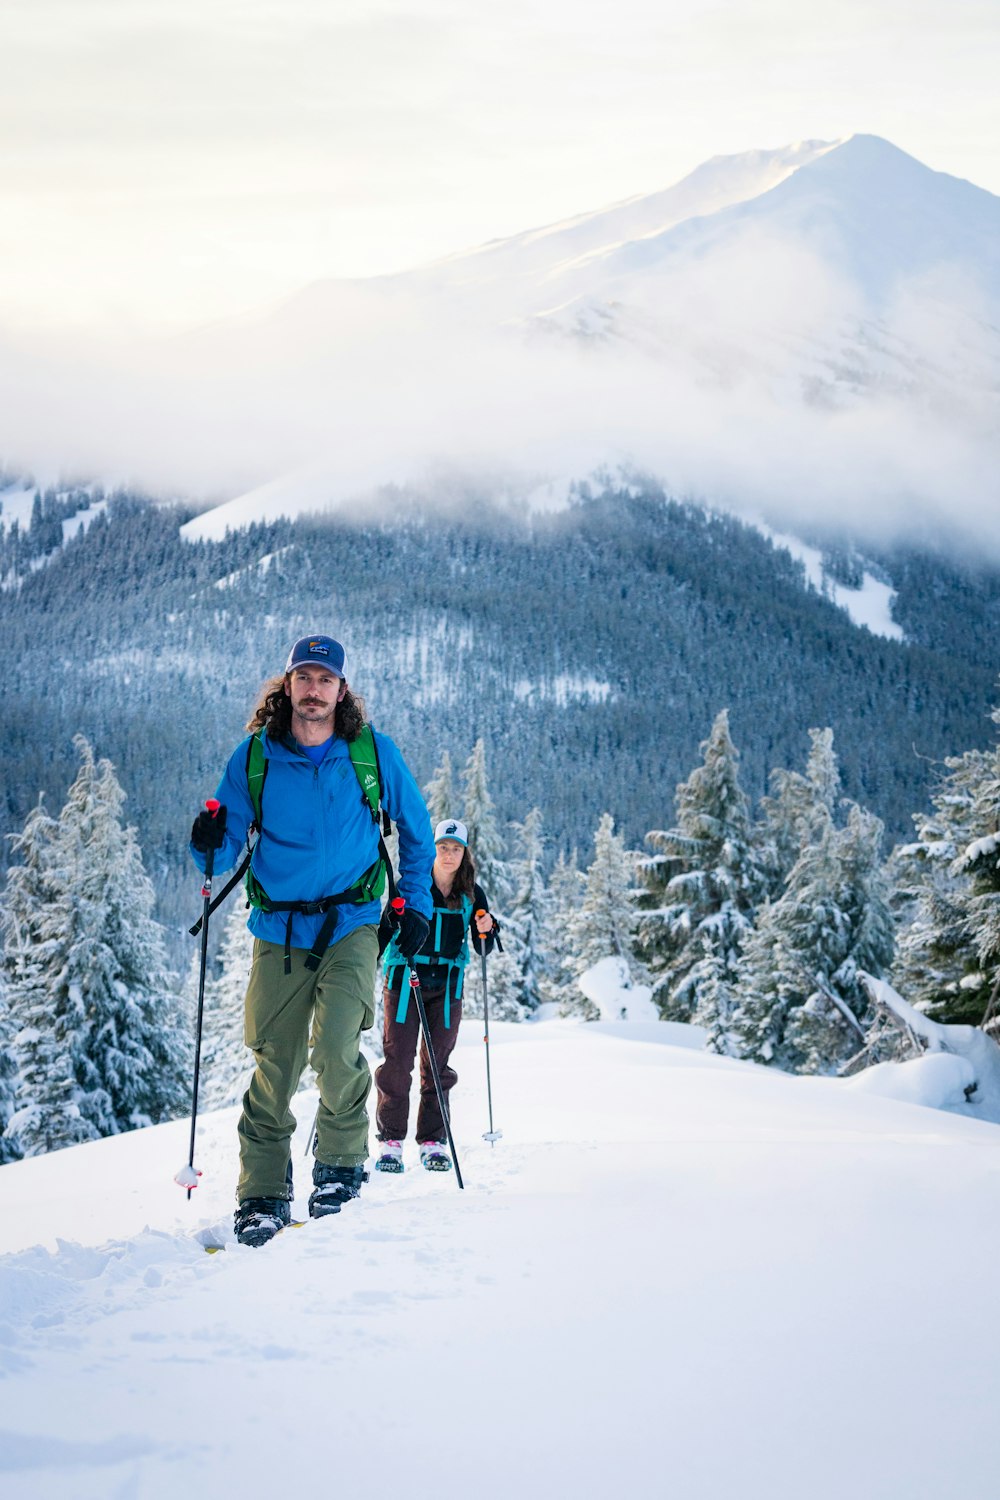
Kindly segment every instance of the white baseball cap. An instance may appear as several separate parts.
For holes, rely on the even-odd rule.
[[[438,824],[435,830],[434,837],[435,844],[445,840],[449,840],[459,843],[464,847],[468,847],[468,831],[466,825],[459,820],[447,819]]]

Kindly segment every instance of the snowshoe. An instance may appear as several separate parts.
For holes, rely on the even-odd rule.
[[[422,1164],[426,1170],[442,1172],[451,1170],[452,1163],[447,1151],[447,1142],[426,1141],[420,1144],[420,1156]]]
[[[394,1140],[387,1140],[380,1143],[380,1153],[374,1164],[375,1170],[380,1172],[397,1174],[404,1171],[402,1142]]]
[[[286,1200],[274,1198],[251,1198],[240,1203],[234,1215],[234,1229],[239,1243],[253,1247],[259,1247],[265,1244],[289,1224],[291,1217],[290,1203]]]
[[[359,1196],[362,1184],[368,1180],[368,1173],[361,1167],[335,1167],[316,1161],[313,1168],[314,1189],[309,1199],[309,1213],[312,1219],[338,1213],[345,1203]]]

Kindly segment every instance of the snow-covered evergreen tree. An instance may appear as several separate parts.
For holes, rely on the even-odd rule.
[[[732,1033],[732,1023],[737,1003],[737,977],[721,952],[708,952],[697,967],[698,1006],[692,1018],[695,1024],[703,1026],[706,1032],[705,1048],[727,1056],[738,1056],[738,1048]]]
[[[2,965],[0,965],[0,1165],[17,1158],[18,1151],[12,1136],[5,1139],[6,1128],[14,1112],[18,1065],[13,1041],[14,1035],[14,1026],[6,993],[6,984]]]
[[[852,803],[846,827],[838,830],[826,812],[792,871],[780,900],[760,910],[756,928],[745,945],[729,1032],[732,1048],[738,1055],[793,1071],[832,1072],[863,1047],[870,1020],[870,1002],[858,976],[860,969],[877,978],[887,970],[894,946],[888,884],[881,859],[881,821]]]
[[[917,839],[893,852],[897,899],[903,908],[902,925],[892,982],[906,1000],[939,1022],[990,1026],[996,1029],[1000,967],[1000,749],[973,751],[946,760],[944,772],[932,796],[933,812],[915,816]],[[994,722],[1000,724],[999,707],[993,711]]]
[[[504,953],[495,952],[487,959],[491,1014],[503,1019],[521,1019],[539,1006],[547,964],[545,948],[549,899],[543,868],[544,852],[542,811],[535,807],[521,824],[513,824],[516,857],[510,863],[512,893],[504,916],[501,935]]]
[[[442,758],[431,779],[424,788],[424,796],[428,809],[432,828],[447,818],[456,816],[458,800],[454,782],[454,774],[450,755],[447,749],[442,753]]]
[[[614,832],[614,821],[610,813],[603,813],[594,836],[594,858],[586,873],[581,902],[568,917],[566,935],[570,966],[577,977],[602,958],[619,957],[630,972],[638,963],[635,952],[634,939],[637,921],[635,878],[637,855],[626,848],[623,838]],[[584,1014],[588,1019],[594,1018],[594,1006],[578,988],[564,1007],[570,1013]]]
[[[5,1156],[33,1156],[96,1138],[98,1131],[80,1114],[80,1091],[73,1071],[73,1056],[86,1018],[78,989],[54,994],[52,978],[65,961],[70,939],[65,873],[59,862],[59,824],[49,816],[40,798],[20,833],[10,838],[18,863],[10,867],[0,917],[3,929],[3,970],[13,1047],[18,1069],[12,1109],[4,1128]]]
[[[174,979],[166,971],[162,931],[153,920],[153,894],[132,829],[121,826],[119,815],[124,797],[108,759],[96,764],[89,744],[80,736],[74,740],[82,764],[56,823],[38,806],[14,846],[26,859],[8,882],[4,908],[4,963],[21,1059],[21,1083],[10,1128],[31,1152],[166,1119],[184,1109],[190,1096],[190,1027]]]
[[[956,858],[952,871],[968,878],[969,886],[964,934],[973,947],[983,975],[991,987],[983,1020],[987,1026],[996,1029],[1000,1012],[1000,777],[993,776],[978,788],[976,811],[977,822],[992,821],[993,832],[972,841]]]
[[[46,981],[57,1012],[70,1003],[79,1006],[84,1020],[73,1039],[72,1066],[80,1090],[79,1109],[102,1136],[167,1119],[183,1111],[190,1097],[191,1025],[181,999],[179,981],[167,971],[162,930],[153,919],[154,893],[144,869],[134,830],[123,826],[120,817],[124,796],[109,760],[96,763],[89,743],[80,735],[74,741],[82,762],[61,814],[56,841],[60,881],[67,912],[65,945]]]
[[[469,832],[469,847],[475,863],[476,877],[495,912],[502,913],[506,910],[509,893],[509,873],[503,857],[504,845],[497,823],[494,803],[489,791],[484,741],[481,737],[475,744],[463,772],[464,803],[463,818]]]
[[[212,976],[207,979],[205,987],[200,1076],[200,1105],[209,1110],[239,1103],[248,1085],[253,1068],[253,1055],[245,1042],[245,997],[253,955],[253,937],[247,926],[245,904],[237,900],[226,917]],[[200,970],[200,958],[195,957],[194,966]],[[197,974],[194,980],[197,995]]]
[[[545,876],[545,837],[542,811],[537,807],[532,809],[522,823],[514,823],[515,858],[512,864],[513,895],[507,912],[507,931],[514,933],[520,946],[519,965],[522,989],[521,1002],[529,1013],[540,1004],[549,961],[547,943],[549,938],[551,901]]]
[[[739,781],[739,756],[730,736],[727,710],[718,713],[707,740],[702,745],[703,761],[677,789],[677,826],[668,830],[654,830],[645,836],[655,854],[640,861],[640,870],[649,891],[639,925],[641,951],[655,976],[653,999],[664,1019],[688,1022],[696,1018],[716,1041],[724,1029],[725,1018],[716,1018],[713,1008],[724,987],[735,980],[742,944],[751,926],[755,907],[764,890],[764,878],[755,846],[748,801]]]
[[[774,898],[780,895],[786,880],[806,844],[823,824],[823,812],[835,821],[838,804],[841,800],[841,779],[836,755],[833,751],[833,730],[810,728],[809,733],[811,744],[805,774],[785,769],[772,770],[770,781],[772,793],[761,800],[763,822],[758,838],[769,894]]]
[[[894,849],[890,862],[899,933],[891,983],[907,1001],[938,1022],[977,1025],[982,1021],[989,997],[989,985],[965,932],[968,879],[952,872],[956,857],[971,842],[974,766],[985,758],[978,752],[949,761],[950,770],[932,796],[934,811],[914,815],[916,839]]]
[[[561,850],[548,882],[548,899],[540,942],[546,958],[546,964],[538,982],[542,1002],[565,1007],[578,996],[574,956],[568,938],[571,922],[575,919],[583,901],[587,877],[579,869],[576,849],[568,856]]]

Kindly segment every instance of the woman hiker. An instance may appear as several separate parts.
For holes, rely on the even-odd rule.
[[[484,938],[487,954],[493,947],[498,925],[489,913],[487,898],[476,880],[466,825],[457,819],[445,819],[435,829],[436,854],[432,872],[430,931],[413,962],[420,985],[445,1101],[458,1076],[448,1062],[458,1037],[464,972],[469,956],[467,934],[471,934],[477,953]],[[376,1134],[381,1147],[374,1165],[379,1172],[403,1172],[403,1142],[407,1134],[410,1089],[420,1029],[416,1004],[412,1001],[406,963],[394,935],[384,955],[384,1060],[374,1073],[377,1095]],[[430,1171],[450,1170],[446,1135],[425,1043],[420,1044],[420,1097],[415,1132],[422,1164]]]

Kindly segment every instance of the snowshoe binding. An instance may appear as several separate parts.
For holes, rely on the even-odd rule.
[[[452,1170],[452,1163],[447,1151],[447,1142],[427,1141],[420,1144],[420,1156],[422,1164],[426,1170],[441,1172]]]
[[[312,1219],[338,1213],[344,1204],[359,1196],[362,1184],[368,1180],[368,1173],[361,1167],[335,1167],[316,1161],[313,1168],[314,1189],[309,1199],[309,1213]]]
[[[238,1242],[251,1247],[260,1247],[276,1236],[290,1222],[291,1216],[290,1204],[287,1200],[274,1198],[251,1198],[240,1203],[234,1217],[234,1228]]]
[[[374,1164],[375,1171],[397,1174],[404,1171],[402,1142],[395,1140],[380,1141],[380,1153]]]

